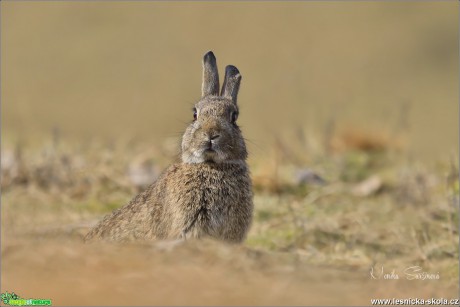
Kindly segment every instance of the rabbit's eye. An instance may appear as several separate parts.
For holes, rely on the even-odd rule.
[[[194,111],[193,116],[194,120],[198,119],[197,118],[197,111],[195,107],[193,110],[193,113]]]
[[[238,117],[238,112],[232,112],[231,115],[231,123],[234,124],[235,124]]]

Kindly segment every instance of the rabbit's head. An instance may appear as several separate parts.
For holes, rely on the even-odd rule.
[[[203,59],[203,72],[202,97],[193,109],[193,120],[187,128],[182,139],[182,161],[185,163],[201,163],[205,162],[224,163],[232,163],[244,161],[247,157],[247,152],[244,139],[240,130],[236,123],[238,116],[237,96],[241,79],[241,76],[237,68],[232,65],[226,66],[225,77],[220,95],[219,94],[219,79],[215,55],[211,51],[206,53]]]

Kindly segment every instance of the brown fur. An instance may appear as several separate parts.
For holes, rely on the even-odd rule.
[[[102,239],[113,241],[123,241],[212,237],[229,242],[243,242],[251,224],[253,207],[251,182],[246,162],[247,154],[245,143],[240,130],[234,121],[238,114],[237,98],[241,76],[235,66],[227,66],[223,88],[220,97],[218,75],[215,57],[212,52],[208,52],[203,58],[203,72],[202,99],[195,105],[196,117],[186,130],[182,139],[181,162],[172,165],[145,191],[138,195],[126,205],[107,216],[86,235],[85,240]]]

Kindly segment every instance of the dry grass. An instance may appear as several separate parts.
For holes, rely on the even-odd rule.
[[[39,152],[18,146],[15,151],[2,150],[2,290],[13,290],[34,297],[50,297],[58,305],[187,304],[226,305],[300,305],[369,304],[369,299],[376,297],[413,297],[425,295],[455,297],[458,280],[458,209],[458,166],[450,163],[431,169],[424,169],[414,164],[399,168],[401,161],[393,160],[390,147],[380,152],[356,150],[330,156],[314,165],[328,184],[320,185],[296,182],[295,172],[302,160],[284,158],[281,163],[274,157],[253,167],[255,182],[255,220],[247,241],[243,246],[229,246],[210,241],[194,242],[176,246],[166,244],[118,245],[83,245],[80,238],[103,215],[126,202],[141,188],[130,164],[134,163],[138,172],[162,169],[172,148],[156,148],[133,142],[119,142],[110,146],[96,143],[76,148],[59,142],[51,142]],[[404,278],[403,270],[412,266],[421,266],[425,272],[439,274],[440,280],[409,281]],[[382,267],[389,273],[394,270],[400,274],[402,280],[371,280],[369,269]],[[380,180],[378,188],[372,187],[365,194],[352,192],[359,186],[367,183],[359,178],[377,176]],[[295,148],[283,148],[296,157]],[[343,162],[359,160],[365,157],[366,163]],[[278,171],[268,175],[269,165]],[[148,156],[152,163],[143,163]]]
[[[401,151],[404,147],[404,142],[401,136],[396,137],[391,135],[383,129],[362,128],[348,126],[340,131],[335,132],[335,134],[329,142],[328,147],[331,151],[340,153],[342,152],[355,150],[369,152],[374,152],[385,151],[389,149]]]

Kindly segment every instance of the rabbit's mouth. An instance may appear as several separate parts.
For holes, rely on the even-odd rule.
[[[220,163],[224,162],[226,160],[226,156],[222,151],[219,145],[214,143],[212,144],[207,144],[201,148],[200,152],[203,162],[207,162]]]
[[[202,154],[204,157],[209,156],[214,156],[218,154],[218,150],[217,152],[218,146],[215,141],[211,140],[208,141],[202,145]]]
[[[182,155],[182,161],[186,163],[221,163],[225,161],[225,156],[218,148],[210,147],[202,147],[201,149],[190,151],[184,151]]]
[[[205,148],[202,154],[205,162],[218,162],[215,160],[218,160],[218,154],[214,148],[210,147],[206,148]]]

